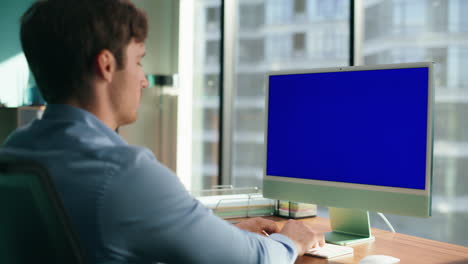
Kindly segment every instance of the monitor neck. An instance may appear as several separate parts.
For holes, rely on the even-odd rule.
[[[329,214],[332,231],[325,234],[326,242],[341,245],[348,245],[368,242],[374,240],[374,238],[371,234],[370,221],[368,211],[356,209],[350,209],[330,207],[329,210]]]

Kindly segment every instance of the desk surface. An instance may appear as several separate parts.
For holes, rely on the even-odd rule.
[[[415,264],[419,263],[430,264],[434,263],[457,264],[468,263],[468,247],[460,246],[436,241],[412,236],[398,233],[393,233],[379,229],[372,228],[372,233],[375,237],[375,241],[358,245],[353,245],[354,251],[354,255],[334,258],[329,260],[306,256],[299,257],[295,263],[297,264],[310,263],[358,263],[363,258],[368,255],[389,255],[400,259],[402,264],[410,263]],[[327,232],[331,230],[328,219],[317,217],[299,220],[308,223],[318,231]],[[287,219],[276,217],[264,217],[273,220],[282,228]]]

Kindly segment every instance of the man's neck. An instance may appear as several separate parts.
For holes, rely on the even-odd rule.
[[[105,105],[96,103],[97,102],[83,102],[77,99],[73,98],[64,103],[87,111],[93,114],[102,122],[111,129],[115,131],[118,127],[118,125],[116,121],[115,120],[113,112],[109,110],[110,108]]]

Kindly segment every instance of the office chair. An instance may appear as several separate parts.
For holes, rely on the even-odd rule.
[[[60,199],[54,188],[46,169],[34,162],[13,160],[8,160],[4,157],[0,157],[0,264],[22,264],[41,263],[54,264],[58,263],[77,264],[85,264],[83,255],[76,236],[71,227]]]

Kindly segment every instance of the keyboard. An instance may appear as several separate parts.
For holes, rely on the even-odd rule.
[[[334,244],[324,243],[326,244],[322,247],[317,247],[309,249],[305,254],[308,255],[321,258],[325,258],[327,259],[341,256],[351,254],[353,254],[354,250],[352,247],[336,245]]]

